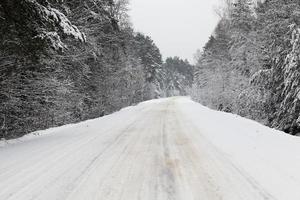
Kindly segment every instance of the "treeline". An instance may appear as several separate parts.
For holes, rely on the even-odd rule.
[[[260,2],[255,2],[252,0],[241,0],[233,1],[227,0],[226,5],[221,14],[221,19],[212,35],[202,51],[197,52],[196,56],[197,62],[195,72],[196,83],[193,88],[193,95],[195,99],[213,108],[238,114],[264,123],[270,126],[284,131],[291,134],[296,134],[300,132],[300,56],[300,0],[267,0]]]
[[[15,138],[36,130],[72,123],[105,115],[124,107],[141,101],[164,96],[162,78],[162,58],[159,50],[150,38],[140,33],[135,33],[131,27],[128,19],[127,10],[128,2],[124,0],[36,0],[0,0],[0,138]]]

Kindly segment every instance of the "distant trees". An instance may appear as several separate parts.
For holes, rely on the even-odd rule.
[[[188,94],[188,92],[192,85],[194,80],[193,81],[194,75],[194,66],[191,65],[187,60],[183,60],[178,57],[168,57],[163,65],[163,69],[165,70],[165,74],[167,74],[166,78],[165,79],[165,91],[167,96],[172,96],[176,95],[179,96],[179,95],[183,96]]]
[[[300,2],[296,0],[287,1],[275,0],[266,1],[255,4],[249,0],[238,0],[233,3],[228,1],[227,7],[214,33],[206,45],[202,52],[198,53],[197,57],[196,74],[196,84],[194,87],[195,98],[199,101],[214,108],[233,112],[265,123],[269,125],[293,134],[298,133],[300,125],[299,115],[300,111],[299,102],[299,46],[298,47]]]

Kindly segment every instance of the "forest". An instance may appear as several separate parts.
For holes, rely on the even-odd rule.
[[[295,135],[300,133],[300,56],[300,0],[267,0],[263,1],[243,0],[238,0],[234,2],[226,0],[226,5],[218,12],[221,18],[214,32],[209,39],[204,48],[196,53],[195,80],[191,94],[196,100],[212,108],[237,114],[257,121],[269,126],[286,132]]]
[[[160,51],[150,37],[133,30],[128,14],[128,0],[1,0],[0,5],[0,138],[10,139],[19,137],[34,131],[95,118],[109,114],[122,108],[146,100],[163,97],[168,93],[180,95],[184,93],[184,88],[179,88],[178,83],[183,81],[186,86],[192,83],[184,80],[186,71],[181,72],[179,68],[173,70],[172,66],[182,62],[192,70],[191,64],[176,58],[166,69]],[[191,70],[189,76],[194,75]]]
[[[176,56],[163,59],[159,49],[150,37],[133,29],[128,12],[129,0],[1,0],[0,5],[0,138],[6,139],[17,138],[34,131],[101,117],[128,106],[147,100],[164,97],[189,95],[196,101],[211,108],[240,115],[294,135],[300,133],[300,56],[300,0],[267,0],[263,1],[243,0],[225,0],[225,5],[217,11],[220,19],[214,31],[203,49],[197,51],[195,55],[195,64],[191,64],[187,61]]]

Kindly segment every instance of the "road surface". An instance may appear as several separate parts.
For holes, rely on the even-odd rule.
[[[299,151],[300,142],[298,138],[291,137],[248,120],[232,115],[210,110],[184,97],[172,98],[145,102],[134,107],[127,108],[106,117],[77,124],[44,131],[40,136],[34,136],[22,139],[0,147],[0,200],[177,200],[271,200],[275,199],[286,200],[300,200],[300,180]]]

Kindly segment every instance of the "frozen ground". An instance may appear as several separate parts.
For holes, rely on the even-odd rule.
[[[38,136],[31,135],[19,140],[11,141],[6,144],[2,142],[0,149],[0,200],[153,200],[273,200],[300,200],[300,139],[265,127],[255,122],[233,115],[210,110],[184,97],[156,100],[142,103],[137,106],[127,108],[106,117],[77,124],[44,131]]]

